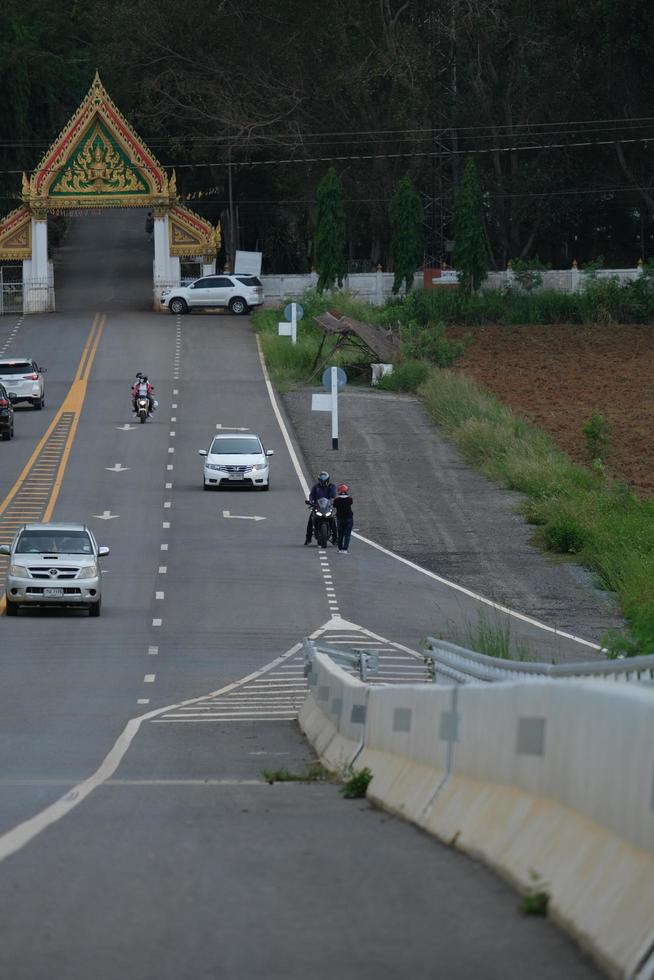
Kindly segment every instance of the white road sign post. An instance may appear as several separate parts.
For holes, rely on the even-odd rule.
[[[303,316],[303,308],[300,303],[293,302],[286,305],[284,312],[286,322],[278,322],[278,336],[290,336],[294,346],[297,342],[297,323]]]
[[[312,394],[312,410],[331,412],[331,425],[332,449],[337,451],[339,442],[338,425],[338,392],[344,388],[348,378],[342,368],[334,366],[325,369],[322,377],[323,383],[329,394]]]

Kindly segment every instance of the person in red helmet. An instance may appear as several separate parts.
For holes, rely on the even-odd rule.
[[[337,531],[338,553],[343,554],[348,554],[351,533],[353,526],[353,513],[352,506],[353,502],[348,485],[343,483],[337,487],[337,492],[334,502],[337,520]]]

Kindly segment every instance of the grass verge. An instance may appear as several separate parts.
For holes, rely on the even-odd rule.
[[[437,314],[445,320],[462,313],[462,322],[507,322],[506,297],[496,294],[474,297],[436,291],[432,294],[413,293],[405,300],[394,300],[381,307],[370,306],[345,293],[302,296],[305,317],[299,324],[297,347],[277,335],[278,309],[258,311],[252,318],[254,329],[259,333],[269,373],[280,392],[308,378],[323,336],[312,323],[313,316],[333,307],[358,319],[399,330],[403,355],[393,374],[382,380],[381,389],[416,392],[434,421],[452,438],[468,461],[496,483],[526,495],[520,509],[527,521],[535,526],[538,543],[548,552],[572,558],[593,572],[600,587],[616,594],[630,630],[613,631],[602,639],[610,656],[654,653],[654,502],[641,501],[626,487],[608,479],[601,469],[592,470],[573,463],[544,432],[522,419],[469,378],[446,369],[464,347],[447,340]],[[510,297],[511,317],[520,313],[520,322],[549,322],[549,313],[558,323],[567,318],[560,316],[571,298],[561,293],[536,296]],[[632,297],[636,288],[621,292],[615,284],[589,291],[568,321],[588,322],[592,314],[599,320],[598,308],[584,311],[583,305],[607,296]],[[494,636],[476,636],[487,647],[482,652],[503,647]],[[352,362],[352,355],[340,354],[329,362],[348,367]],[[354,356],[359,365],[367,363],[363,354]],[[649,298],[650,283],[639,286]],[[528,656],[525,651],[517,651],[517,660]]]

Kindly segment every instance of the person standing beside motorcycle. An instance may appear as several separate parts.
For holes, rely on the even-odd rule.
[[[352,506],[353,500],[350,494],[348,485],[342,484],[337,487],[337,494],[334,500],[334,506],[336,511],[337,525],[338,553],[343,554],[348,554],[349,543],[353,525],[353,513]]]
[[[334,500],[336,496],[336,486],[330,482],[330,476],[328,472],[322,471],[318,476],[317,481],[311,489],[307,503],[313,505],[320,499]],[[304,544],[308,546],[311,542],[313,533],[313,511],[311,511],[308,522],[306,531]],[[337,539],[337,532],[335,520],[332,518],[332,533],[331,535],[332,543],[335,544]]]

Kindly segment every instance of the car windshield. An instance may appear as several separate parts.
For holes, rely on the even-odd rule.
[[[233,437],[228,438],[214,438],[210,451],[212,455],[226,454],[224,455],[245,454],[260,454],[262,450],[259,440],[255,437]]]
[[[0,376],[5,376],[22,375],[28,373],[33,373],[33,366],[28,362],[20,362],[4,363],[0,362]]]
[[[17,554],[72,554],[91,555],[93,551],[89,536],[86,531],[69,530],[25,530],[19,538],[16,549]]]

